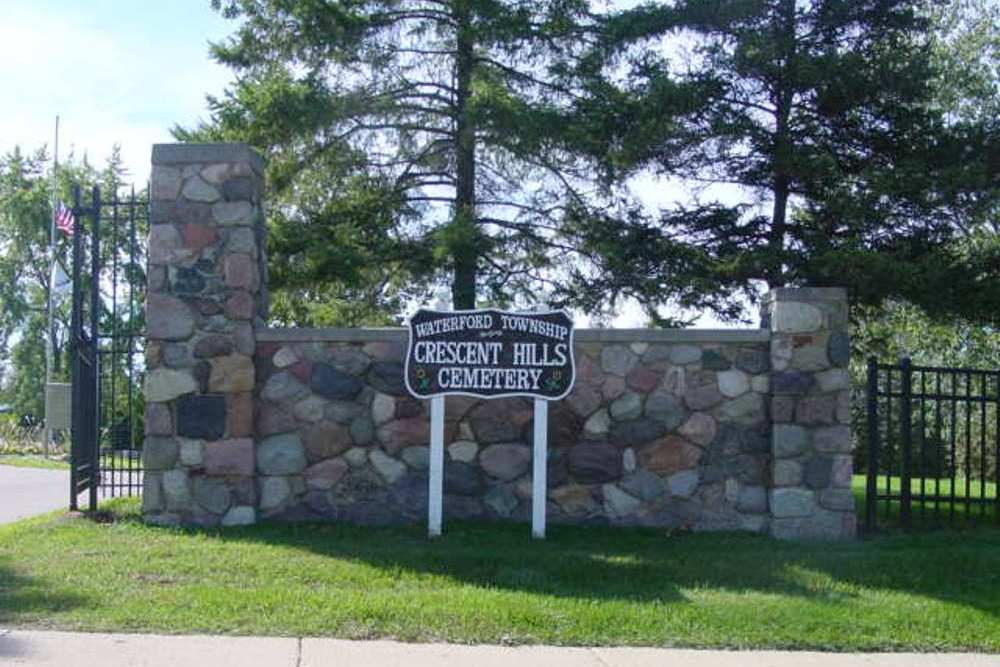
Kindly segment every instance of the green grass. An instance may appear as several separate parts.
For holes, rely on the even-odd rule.
[[[965,479],[955,479],[955,506],[953,515],[950,500],[942,501],[938,507],[933,500],[922,502],[916,499],[921,492],[919,479],[911,479],[911,491],[914,499],[911,504],[911,514],[914,527],[943,527],[950,526],[969,527],[981,524],[997,523],[997,502],[985,505],[970,503],[968,507],[962,502],[966,495]],[[878,500],[877,515],[881,528],[896,528],[900,520],[900,501],[894,500],[888,504],[883,500]],[[858,515],[862,520],[865,515],[866,475],[854,475],[852,483]],[[980,480],[970,480],[968,498],[997,498],[997,485],[993,481],[981,486]],[[952,479],[939,479],[939,486],[935,487],[933,479],[924,479],[924,493],[929,496],[934,495],[951,497]],[[898,494],[902,486],[900,477],[889,477],[889,488],[893,494]],[[878,492],[883,495],[887,489],[885,476],[878,476]]]
[[[0,528],[0,625],[98,630],[394,638],[425,641],[797,648],[829,650],[1000,650],[1000,530],[883,536],[868,541],[840,544],[795,544],[747,535],[673,534],[659,530],[553,526],[545,542],[531,540],[526,525],[448,523],[443,539],[427,541],[423,527],[365,528],[337,525],[265,525],[229,530],[182,530],[144,526],[138,519],[136,502],[115,501],[113,523],[49,516]]]
[[[57,459],[52,459],[41,456],[33,455],[0,455],[0,465],[28,468],[36,468],[49,469],[68,470],[69,466],[67,462]]]

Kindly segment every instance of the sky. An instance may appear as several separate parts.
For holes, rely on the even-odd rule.
[[[222,94],[232,74],[209,58],[209,43],[221,41],[235,30],[235,25],[212,10],[208,0],[0,0],[0,154],[19,146],[25,151],[54,146],[55,116],[60,118],[59,152],[61,161],[71,152],[77,156],[86,155],[92,163],[101,166],[115,144],[120,145],[124,162],[135,184],[140,185],[148,179],[152,144],[171,141],[170,128],[177,124],[191,126],[207,116],[205,94]],[[637,184],[639,194],[650,208],[676,201],[681,193],[649,177]],[[644,326],[645,318],[634,305],[627,305],[611,325],[619,327]],[[696,324],[700,327],[720,327],[720,323],[705,315]]]

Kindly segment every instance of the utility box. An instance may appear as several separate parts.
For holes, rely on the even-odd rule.
[[[66,430],[71,428],[71,383],[47,383],[45,407],[46,427],[52,430]]]

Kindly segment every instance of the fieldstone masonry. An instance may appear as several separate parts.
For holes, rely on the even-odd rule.
[[[404,329],[307,330],[266,328],[266,270],[260,196],[261,161],[241,145],[163,145],[154,147],[149,272],[144,513],[148,521],[166,524],[233,525],[263,520],[327,520],[372,523],[420,522],[426,518],[430,404],[409,397],[403,385]],[[746,530],[793,538],[846,538],[854,534],[847,390],[846,296],[841,290],[776,290],[767,304],[772,330],[723,331],[579,330],[576,336],[577,383],[571,395],[550,407],[548,516],[551,522],[655,526],[707,530]],[[445,518],[530,520],[532,409],[527,399],[446,399]]]
[[[255,458],[254,409],[256,330],[262,326],[267,310],[263,223],[261,204],[263,175],[261,159],[245,145],[158,145],[153,148],[146,318],[147,349],[144,514],[150,522],[173,524],[232,525],[256,522],[260,502]]]

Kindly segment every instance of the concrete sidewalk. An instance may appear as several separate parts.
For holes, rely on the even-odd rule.
[[[845,654],[763,651],[743,652],[629,648],[586,648],[467,646],[440,644],[410,644],[388,641],[355,641],[323,639],[96,634],[0,630],[0,665],[43,667],[320,667],[438,667],[461,665],[492,667],[512,665],[519,667],[818,667],[997,667],[1000,656],[977,654]]]
[[[7,523],[55,510],[68,508],[70,491],[70,476],[68,470],[56,470],[15,467],[0,464],[0,524]]]

